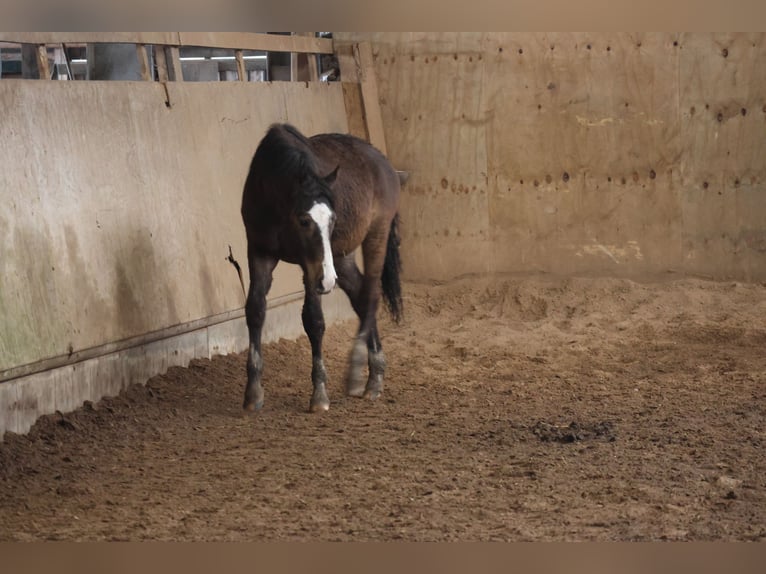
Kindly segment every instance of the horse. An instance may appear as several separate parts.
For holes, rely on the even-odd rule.
[[[323,360],[322,343],[325,327],[320,297],[332,291],[336,284],[346,293],[359,320],[359,327],[351,350],[345,388],[347,396],[375,399],[382,393],[386,362],[379,335],[376,317],[381,294],[394,321],[398,323],[402,316],[401,272],[399,222],[400,177],[382,153],[365,141],[350,135],[335,133],[320,134],[307,138],[290,124],[272,124],[260,142],[253,157],[243,190],[241,213],[247,237],[247,258],[250,280],[245,309],[249,338],[247,373],[243,407],[246,411],[258,411],[263,405],[261,335],[266,313],[266,297],[271,285],[273,271],[279,261],[300,265],[303,272],[304,302],[301,315],[304,328],[311,345],[313,390],[309,412],[327,411],[330,405],[327,393],[327,374]],[[363,274],[356,264],[354,252],[361,244],[363,259]],[[368,364],[368,379],[364,380],[364,362]]]

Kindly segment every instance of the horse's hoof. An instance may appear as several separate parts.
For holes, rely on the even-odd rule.
[[[247,412],[255,412],[259,410],[263,407],[265,395],[263,387],[258,383],[250,383],[250,381],[245,389],[243,404],[243,409]]]
[[[329,411],[330,403],[326,390],[325,382],[319,382],[315,384],[309,408],[309,412],[315,413]]]
[[[378,389],[366,389],[364,392],[363,396],[365,399],[374,400],[378,398],[381,394],[381,391]]]
[[[329,411],[330,406],[329,402],[320,402],[316,403],[312,401],[310,405],[309,412],[314,413],[318,413],[325,412]]]
[[[255,412],[259,411],[263,407],[264,401],[260,400],[261,401],[247,401],[243,404],[243,408],[245,412]]]
[[[360,398],[364,396],[365,392],[365,386],[362,384],[348,384],[346,390],[347,396]]]
[[[323,384],[320,389],[315,389],[310,402],[309,412],[313,413],[329,411],[330,402]]]

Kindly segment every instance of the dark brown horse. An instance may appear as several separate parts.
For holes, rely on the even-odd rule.
[[[330,405],[326,390],[327,376],[322,356],[322,340],[325,328],[319,295],[331,292],[336,283],[344,290],[360,320],[359,330],[351,352],[346,388],[347,395],[375,398],[382,392],[385,363],[376,321],[376,313],[382,291],[393,318],[398,321],[402,310],[398,230],[399,176],[382,154],[363,140],[343,134],[322,134],[307,138],[289,124],[274,124],[268,131],[256,150],[244,188],[241,212],[247,235],[250,284],[246,305],[246,316],[250,339],[244,405],[245,410],[259,410],[263,404],[261,334],[266,312],[266,296],[270,288],[273,271],[279,260],[302,266],[305,293],[302,321],[311,344],[313,358],[311,411],[326,411]],[[364,275],[356,266],[353,251],[362,245]],[[365,383],[363,370],[366,358],[370,374]]]

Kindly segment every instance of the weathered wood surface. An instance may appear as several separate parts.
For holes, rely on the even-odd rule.
[[[15,137],[0,138],[0,153],[7,160],[0,176],[0,199],[7,209],[0,219],[0,257],[3,278],[0,299],[0,372],[36,361],[98,346],[241,308],[244,303],[239,281],[226,256],[230,244],[247,277],[246,244],[239,211],[242,189],[253,152],[268,126],[275,121],[290,121],[306,133],[348,130],[341,85],[314,83],[201,83],[0,81],[0,103],[8,113],[3,127]],[[303,290],[298,268],[280,264],[270,296],[278,297]],[[18,141],[35,141],[35,147],[19,146]]]
[[[230,32],[0,32],[0,42],[28,43],[35,44],[70,43],[129,43],[177,46],[201,46],[215,48],[329,54],[333,52],[333,43],[330,39],[305,36],[293,36],[256,33]]]
[[[365,41],[371,44],[387,149],[394,165],[411,173],[402,201],[405,270],[412,278],[440,278],[478,271],[604,272],[637,275],[675,270],[721,277],[766,278],[766,106],[765,34],[579,33],[351,33],[334,35],[344,81],[357,81],[348,46]],[[346,96],[347,107],[354,102],[353,93]]]

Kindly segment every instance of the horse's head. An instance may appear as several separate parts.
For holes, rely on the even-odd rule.
[[[330,188],[337,175],[338,167],[326,177],[307,176],[302,182],[300,197],[296,199],[292,222],[301,244],[303,259],[302,266],[306,276],[307,287],[316,289],[320,294],[328,294],[335,286],[337,277],[334,265],[330,239],[334,228],[336,217],[330,199],[331,195]]]

